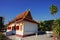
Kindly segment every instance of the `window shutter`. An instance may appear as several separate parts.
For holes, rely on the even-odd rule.
[[[19,26],[16,26],[16,30],[19,30]]]
[[[7,27],[8,30],[11,30],[11,27]]]

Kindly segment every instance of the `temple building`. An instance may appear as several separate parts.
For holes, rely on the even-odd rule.
[[[37,31],[38,33],[38,23],[35,21],[33,19],[31,15],[31,12],[28,10],[25,11],[17,15],[13,20],[8,23],[7,28],[7,34],[10,35],[14,34],[15,35],[20,36],[24,37],[23,36],[35,34]]]

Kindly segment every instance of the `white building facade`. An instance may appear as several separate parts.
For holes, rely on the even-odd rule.
[[[32,19],[32,17],[30,13],[30,11],[26,11],[16,17],[13,21],[9,22],[7,26],[7,34],[10,35],[15,34],[13,35],[24,36],[34,34],[37,32],[38,32],[38,23]]]

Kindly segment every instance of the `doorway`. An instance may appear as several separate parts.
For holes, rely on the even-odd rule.
[[[14,25],[12,28],[12,35],[15,35],[16,34],[16,30]]]

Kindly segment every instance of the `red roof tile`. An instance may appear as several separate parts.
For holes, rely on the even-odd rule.
[[[28,11],[23,12],[20,14],[15,17],[17,18],[15,18],[10,22],[8,24],[12,23],[18,21],[16,22],[24,20],[36,23],[38,22],[34,21],[31,15],[30,11],[26,10]]]

